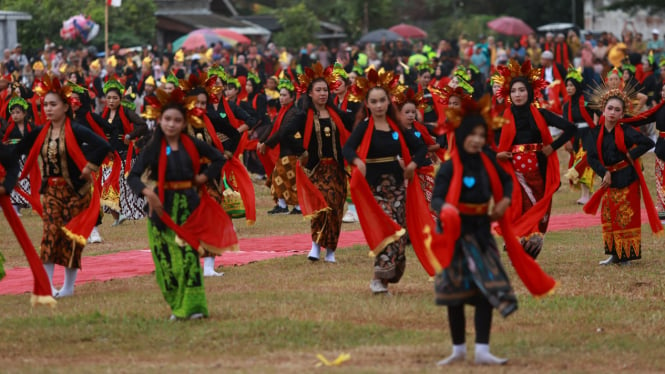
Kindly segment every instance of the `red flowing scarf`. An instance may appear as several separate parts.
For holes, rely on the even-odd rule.
[[[100,196],[106,197],[109,196],[119,196],[120,191],[119,182],[122,160],[117,152],[114,152],[113,156],[107,157],[103,164],[111,163],[111,171],[106,181],[102,185],[101,182],[102,177],[101,171],[97,178],[98,186],[101,191]],[[93,131],[102,138],[108,141],[108,138],[101,127],[97,123],[94,119],[91,112],[88,111],[85,117],[87,122]],[[115,201],[104,200],[105,204],[114,207],[114,209],[120,209]]]
[[[90,205],[76,216],[71,219],[65,226],[61,228],[69,238],[84,246],[88,242],[86,241],[96,224],[100,209],[100,189],[93,185]],[[78,144],[71,125],[71,120],[67,118],[64,125],[65,143],[67,152],[74,162],[81,172],[88,162]],[[37,166],[37,160],[47,136],[51,127],[51,121],[42,128],[28,156],[23,171],[18,179],[23,179],[32,168]],[[32,206],[41,216],[43,212],[38,190],[32,190],[28,200]],[[18,185],[16,190],[21,190]]]
[[[416,130],[421,133],[422,138],[427,147],[429,146],[437,144],[434,139],[430,136],[427,128],[422,124],[417,121],[413,121],[413,125]],[[446,151],[440,148],[435,152],[438,158],[443,162],[446,158]]]
[[[256,220],[256,209],[255,192],[251,178],[247,170],[243,164],[239,159],[239,154],[243,151],[248,140],[248,133],[244,132],[238,145],[234,153],[233,157],[227,160],[222,170],[222,173],[227,176],[227,179],[234,178],[236,183],[234,184],[237,188],[244,205],[246,221],[247,225],[253,225]]]
[[[34,96],[31,100],[34,122],[39,125],[40,125],[46,122],[46,117],[44,111],[44,98],[38,95],[34,95]]]
[[[129,120],[126,115],[124,106],[120,106],[116,112],[119,116],[121,120],[123,127],[123,132],[125,135],[130,133],[134,131],[134,126]],[[130,141],[126,157],[125,164],[125,177],[128,175],[131,169],[131,162],[134,155],[135,150],[135,146],[134,141]],[[110,108],[106,107],[103,112],[102,117],[106,119],[110,118],[109,117],[109,109]]]
[[[162,222],[199,253],[203,253],[202,249],[219,254],[227,250],[237,250],[238,240],[231,220],[219,204],[208,195],[205,185],[199,188],[200,194],[200,202],[197,208],[190,214],[185,223],[181,226],[175,223],[167,211],[163,211],[159,218]],[[164,204],[164,187],[168,160],[166,139],[162,139],[159,158],[158,171],[158,193],[160,201]],[[181,133],[180,140],[185,150],[191,158],[194,175],[198,175],[200,168],[200,156],[192,139]]]
[[[37,164],[36,164],[29,170],[30,180],[30,188],[32,197],[28,194],[22,189],[16,189],[16,192],[21,196],[28,201],[31,201],[31,199],[39,199],[39,190],[41,186],[41,173]],[[8,127],[2,140],[3,143],[6,143],[9,139],[9,137],[16,125],[12,117],[10,117]],[[25,128],[24,133],[26,134],[35,129],[31,126],[29,122],[25,122]],[[36,208],[35,211],[40,212]]]
[[[266,150],[266,154],[257,153],[258,157],[263,165],[267,175],[271,175],[279,158],[280,150],[280,146],[278,143],[274,148]],[[293,102],[281,107],[278,115],[275,121],[272,129],[268,137],[269,138],[275,135],[279,130],[283,123],[285,116],[288,112],[293,106]]]
[[[645,111],[634,116],[629,118],[625,118],[620,121],[624,124],[631,124],[631,125],[635,122],[640,121],[653,116],[665,105],[665,100],[662,100],[662,101],[649,110]]]
[[[595,124],[592,119],[585,107],[585,100],[583,95],[580,95],[577,105],[578,103],[579,110],[583,118],[590,128],[595,128]],[[570,101],[569,101],[567,117],[568,121],[574,123],[572,116],[572,97]]]
[[[660,221],[645,180],[639,160],[633,160],[632,165],[639,179],[641,191],[650,225],[653,233],[658,233],[662,231],[663,227]],[[606,186],[599,189],[593,194],[591,198],[583,208],[584,212],[588,214],[595,215],[600,205],[601,200],[610,189]],[[614,140],[619,152],[626,155],[628,152],[625,141],[624,131],[620,122],[614,128]],[[604,129],[600,128],[599,135],[596,143],[599,161],[605,167],[602,155],[602,147],[604,136]]]
[[[512,223],[513,231],[520,236],[524,236],[537,230],[538,223],[546,214],[554,194],[560,186],[559,160],[556,152],[554,150],[547,159],[545,183],[546,186],[543,198],[535,203],[528,211],[522,213],[522,199],[521,188],[513,166],[511,160],[499,161],[499,164],[512,176],[514,187],[512,195],[511,206],[507,212],[508,218]],[[500,140],[498,148],[499,152],[510,151],[516,134],[516,127],[512,110],[508,109],[504,114],[505,118],[508,122],[503,126]],[[543,145],[550,145],[553,141],[546,122],[536,107],[530,103],[530,110],[540,132],[543,141]]]
[[[355,204],[362,230],[372,253],[377,255],[389,244],[399,239],[406,231],[383,211],[376,200],[368,184],[366,179],[356,167],[352,174],[350,186],[352,199]],[[365,163],[373,134],[375,129],[373,116],[370,116],[369,123],[358,150],[358,157]],[[411,162],[411,157],[406,142],[402,133],[399,128],[391,119],[387,117],[387,121],[391,130],[399,135],[398,139],[400,143],[401,153],[406,166]],[[411,181],[414,185],[419,183]],[[424,211],[428,212],[427,208]]]
[[[296,183],[298,200],[302,213],[305,218],[312,218],[324,211],[330,210],[327,203],[322,194],[312,182],[304,171],[300,161],[297,161],[296,170]],[[327,107],[331,121],[334,125],[338,133],[340,144],[344,144],[348,138],[349,134],[344,126],[342,121],[333,108]],[[313,109],[309,109],[307,115],[303,139],[303,147],[307,150],[309,146],[314,126],[314,113]]]
[[[415,181],[411,181],[407,186],[406,201],[406,224],[414,251],[421,264],[430,277],[436,275],[436,261],[431,250],[428,250],[427,244],[428,236],[435,232],[435,224],[430,214],[423,213],[429,211],[427,203],[422,189],[419,183],[415,183]]]
[[[240,121],[236,118],[226,98],[222,97],[221,101],[224,109],[224,111],[229,120],[230,124],[236,129],[241,125]]]
[[[461,220],[457,208],[461,192],[463,168],[459,155],[455,152],[452,156],[453,164],[453,174],[450,184],[450,188],[446,198],[447,205],[442,208],[440,216],[444,234],[434,234],[434,223],[429,214],[423,214],[423,219],[431,221],[427,224],[425,239],[425,248],[437,272],[449,266],[455,250],[455,244],[461,234]],[[531,294],[535,296],[543,296],[552,292],[556,286],[556,281],[542,270],[536,261],[529,256],[517,239],[517,235],[513,231],[512,224],[505,214],[498,222],[502,232],[507,253],[516,272]],[[488,175],[492,189],[493,200],[498,203],[503,197],[503,188],[496,169],[489,157],[481,152],[481,158]]]
[[[555,61],[565,66],[568,66],[570,61],[569,58],[568,49],[565,44],[566,43],[562,42],[560,43],[556,43]]]
[[[337,96],[336,95],[334,99],[334,103],[341,111],[345,112],[347,111],[348,103],[348,99],[350,91],[347,90],[347,91],[340,105],[339,101],[339,97]]]

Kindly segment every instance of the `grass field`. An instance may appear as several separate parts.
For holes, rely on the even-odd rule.
[[[28,295],[0,296],[0,372],[65,372],[70,373],[133,372],[348,373],[509,372],[665,372],[665,280],[664,238],[654,236],[643,226],[643,259],[628,267],[598,267],[597,262],[603,258],[600,227],[549,233],[539,261],[542,267],[560,282],[555,295],[541,299],[532,298],[503,256],[519,299],[519,310],[505,320],[495,312],[491,344],[494,354],[512,359],[507,367],[482,368],[472,365],[473,311],[467,307],[468,362],[441,369],[433,364],[449,354],[451,347],[445,309],[434,306],[432,284],[411,252],[403,281],[391,287],[392,297],[373,296],[368,287],[372,272],[372,260],[367,257],[367,247],[360,246],[338,250],[338,264],[310,263],[301,255],[224,269],[225,277],[205,280],[210,314],[207,320],[177,323],[166,321],[170,313],[152,276],[78,285],[74,297],[62,299],[55,310],[29,307]],[[145,222],[129,223],[112,229],[108,218],[101,231],[106,243],[87,247],[84,255],[89,256],[147,247]],[[308,224],[293,216],[267,217],[264,212],[272,206],[265,191],[258,187],[260,213],[256,225],[248,228],[236,220],[241,236],[248,237],[308,232]],[[0,220],[0,249],[7,259],[7,268],[26,265],[8,227]],[[554,214],[576,212],[577,194],[564,187],[555,195]],[[331,359],[348,352],[352,358],[337,368],[316,368],[318,352]],[[36,215],[22,217],[34,242],[38,244],[41,229]],[[653,153],[644,157],[649,186],[653,186]],[[359,225],[345,225],[344,229],[359,229]]]

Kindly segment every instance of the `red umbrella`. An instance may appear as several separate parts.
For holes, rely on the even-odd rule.
[[[390,31],[394,32],[399,35],[406,39],[423,39],[427,38],[428,34],[423,30],[415,26],[402,23],[394,26],[389,29]]]
[[[533,29],[521,20],[521,19],[505,16],[494,19],[486,24],[491,29],[505,35],[514,36],[519,36],[526,35],[534,33]]]
[[[234,40],[241,44],[251,44],[251,40],[246,36],[244,35],[228,29],[222,28],[214,28],[216,29],[212,29],[212,32],[222,37],[229,38]]]

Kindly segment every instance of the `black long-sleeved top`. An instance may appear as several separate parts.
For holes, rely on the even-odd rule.
[[[312,129],[310,141],[307,145],[308,159],[306,168],[312,170],[320,161],[320,157],[327,158],[335,158],[342,168],[344,165],[344,161],[339,133],[338,124],[333,123],[332,119],[320,119],[320,132],[321,144],[319,144],[317,132],[315,128]],[[283,123],[280,129],[280,134],[281,146],[285,146],[291,149],[297,155],[301,155],[305,150],[304,137],[307,124],[307,111],[299,111],[287,122]],[[345,128],[350,132],[353,126],[353,117],[345,113],[337,112],[341,119]],[[333,108],[328,107],[328,110],[337,110]],[[325,136],[327,131],[330,136]],[[314,126],[314,122],[310,125]]]
[[[296,155],[299,153],[291,147],[292,143],[296,144],[298,149],[302,149],[302,137],[296,139],[292,139],[292,142],[284,141],[282,140],[285,133],[286,124],[290,122],[298,113],[298,109],[293,105],[284,116],[281,124],[274,124],[274,126],[280,126],[278,130],[273,135],[268,137],[264,142],[267,147],[273,148],[279,144],[280,146],[280,158],[285,156]]]
[[[488,203],[493,196],[489,176],[479,155],[467,155],[463,161],[463,179],[473,180],[474,182],[470,187],[462,183],[459,202],[470,204],[481,204]],[[433,191],[431,204],[438,217],[442,208],[445,203],[453,175],[453,163],[451,159],[442,164],[435,178],[435,182]],[[466,234],[489,233],[491,224],[489,215],[476,216],[468,216],[461,213],[462,235]],[[511,198],[513,187],[512,178],[496,163],[496,154],[490,150],[485,149],[483,152],[488,155],[497,171],[498,175],[503,187],[503,197]]]
[[[624,168],[611,173],[611,188],[625,188],[637,180],[637,174],[632,164],[627,160],[626,155],[619,151],[615,141],[615,133],[607,130],[605,126],[600,126],[591,130],[584,145],[587,152],[587,159],[590,166],[600,177],[604,176],[607,171],[606,166],[611,166],[623,161],[628,161],[630,165]],[[622,125],[624,132],[624,137],[626,148],[632,159],[636,160],[654,146],[654,143],[647,137],[629,126]],[[602,146],[602,164],[600,161],[597,146],[597,140],[601,131],[604,131]]]
[[[659,110],[647,117],[643,119],[635,121],[630,123],[631,126],[636,127],[642,126],[655,121],[656,125],[656,129],[661,133],[665,133],[665,105],[662,105]],[[656,156],[661,160],[665,160],[665,138],[659,135],[656,141],[655,152]]]
[[[94,165],[99,166],[111,150],[110,144],[87,127],[76,122],[72,121],[71,124],[73,133],[82,152],[87,161]],[[66,157],[68,175],[67,182],[81,195],[87,191],[86,188],[88,181],[80,178],[81,172],[76,164],[67,151],[65,144],[64,154],[59,154],[59,157]],[[29,133],[25,137],[17,146],[16,150],[18,154],[28,154],[34,146],[42,148],[42,144],[34,144],[41,130],[37,129]],[[47,179],[51,176],[47,167],[47,162],[43,162],[42,181],[41,191],[44,191],[47,184]],[[65,141],[65,137],[60,137],[59,142]],[[44,142],[48,143],[50,139],[46,138]]]
[[[258,120],[243,109],[235,103],[231,101],[227,101],[230,109],[235,118],[245,123],[250,129],[256,127]],[[225,110],[224,104],[220,101],[216,110],[211,102],[208,106],[208,111],[216,112],[222,120],[229,121],[228,116]],[[220,100],[226,100],[224,97]]]
[[[419,166],[425,165],[427,149],[411,132],[401,130],[397,132],[395,131],[380,131],[375,128],[373,132],[367,156],[368,159],[380,158],[398,156],[405,157],[402,154],[399,138],[403,137],[405,141],[414,162]],[[371,163],[366,163],[366,177],[367,181],[370,186],[376,186],[380,181],[381,176],[385,174],[391,174],[395,176],[398,184],[403,182],[403,170],[398,161],[396,160],[391,162]],[[369,121],[365,120],[356,126],[343,148],[343,154],[349,164],[353,164],[353,161],[358,157],[357,150],[362,142],[369,125]]]
[[[91,129],[92,129],[91,125],[88,122],[87,113],[90,112],[93,121],[103,130],[105,134],[110,134],[113,130],[113,125],[106,120],[100,115],[91,111],[82,108],[75,112],[74,119],[81,124]]]
[[[429,133],[423,134],[414,127],[409,128],[404,131],[411,133],[417,140],[419,145],[419,147],[423,147],[427,150],[427,144],[426,144],[424,139],[422,138],[425,136],[431,136]],[[418,165],[421,166],[427,166],[432,165],[432,160],[428,157],[425,157],[425,160],[422,165]],[[426,155],[427,156],[427,152]]]
[[[511,108],[515,121],[516,133],[513,141],[513,145],[540,143],[543,142],[540,131],[530,110],[530,104],[519,106],[512,105]],[[568,121],[545,109],[538,109],[548,126],[555,127],[563,131],[559,137],[553,141],[551,145],[554,150],[558,149],[575,135],[577,129],[573,124]]]
[[[140,153],[127,178],[127,182],[134,193],[140,195],[146,186],[141,179],[142,174],[149,168],[149,173],[148,178],[152,180],[157,180],[158,164],[158,156],[154,154],[156,150],[162,149],[155,144],[150,144]],[[168,161],[166,170],[165,181],[192,181],[195,177],[191,158],[183,145],[180,141],[178,150],[172,150],[167,156]],[[211,180],[218,175],[225,162],[225,159],[220,151],[200,140],[192,138],[201,158],[205,157],[211,161],[203,173]],[[191,188],[184,190],[178,190],[177,192],[184,193],[187,197],[190,212],[197,208],[200,200],[197,189]],[[167,212],[171,211],[174,196],[176,191],[170,190],[165,190],[163,206]],[[153,216],[149,217],[155,222],[158,222],[157,217],[153,211]],[[157,192],[157,186],[154,191]]]
[[[26,122],[23,131],[20,130],[18,125],[15,125],[9,134],[6,143],[9,144],[16,144],[22,140],[27,134],[36,129],[40,129],[42,126],[37,126],[30,122]],[[2,134],[0,135],[4,139],[5,133],[9,128],[5,128]],[[9,147],[12,149],[14,147]]]
[[[148,128],[145,120],[136,114],[136,112],[129,110],[121,105],[117,110],[114,117],[109,123],[109,117],[103,118],[111,125],[106,128],[110,131],[106,134],[113,149],[118,152],[122,157],[127,151],[129,146],[124,143],[124,136],[127,135],[124,130],[122,120],[121,120],[119,111],[122,110],[128,119],[134,126],[134,130],[130,133],[129,132],[130,139],[136,139],[144,136],[148,134]]]
[[[5,189],[6,194],[10,194],[16,183],[19,175],[20,171],[18,160],[16,156],[16,152],[10,147],[6,145],[0,143],[0,163],[5,170],[5,175],[2,181],[2,185]]]

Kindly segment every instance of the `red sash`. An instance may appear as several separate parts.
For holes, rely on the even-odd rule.
[[[592,119],[585,107],[585,100],[583,95],[580,96],[577,103],[581,114],[587,124],[591,128],[595,128],[595,124]],[[575,123],[572,117],[572,97],[568,104],[568,109],[567,118],[569,122]]]
[[[235,179],[235,183],[231,183],[237,187],[245,208],[246,225],[253,225],[256,220],[256,204],[255,193],[252,181],[246,168],[239,159],[239,154],[244,150],[248,135],[247,132],[244,132],[233,156],[227,160],[221,172],[229,179]]]
[[[125,135],[130,133],[134,131],[134,126],[129,120],[126,115],[124,106],[120,106],[116,111],[120,118],[123,126],[123,132]],[[126,157],[125,164],[125,177],[128,175],[131,169],[131,163],[134,153],[134,141],[130,141]],[[109,112],[109,108],[107,107],[103,110],[102,117],[108,120]]]
[[[416,130],[421,133],[422,138],[427,147],[429,146],[437,144],[433,138],[429,135],[429,131],[425,126],[417,121],[414,121],[413,125]],[[442,161],[446,160],[446,154],[445,150],[440,148],[435,152],[438,158]]]
[[[513,165],[510,160],[504,161],[499,161],[499,163],[512,177],[514,185],[511,202],[511,206],[507,212],[509,221],[512,221],[513,231],[520,236],[524,236],[537,230],[538,223],[547,213],[552,197],[559,187],[560,183],[559,163],[557,153],[553,151],[547,159],[545,185],[546,183],[545,193],[542,199],[538,201],[526,212],[522,212],[522,200],[521,187],[517,179]],[[511,109],[510,108],[504,113],[504,117],[507,122],[502,128],[500,142],[498,148],[499,152],[507,151],[511,151],[514,138],[516,134],[515,120]],[[546,122],[534,104],[530,104],[530,110],[541,134],[543,145],[550,145],[553,141]]]
[[[650,225],[653,233],[658,233],[662,231],[663,227],[660,221],[645,180],[644,176],[642,172],[642,168],[638,160],[633,160],[633,167],[639,179],[642,197],[643,197]],[[602,199],[609,190],[609,187],[605,186],[597,190],[592,196],[583,209],[585,213],[595,215]],[[614,141],[619,151],[623,154],[628,153],[625,141],[623,129],[620,122],[614,128]],[[600,128],[599,135],[596,143],[599,161],[604,166],[602,154],[602,147],[604,136],[604,129]]]
[[[275,147],[271,149],[267,149],[265,154],[257,153],[260,160],[264,167],[266,173],[269,177],[271,175],[275,167],[276,162],[279,158],[280,151],[280,147],[279,142]],[[279,130],[283,123],[284,118],[287,113],[293,106],[293,101],[285,106],[281,107],[278,115],[275,121],[272,129],[268,137],[269,138],[275,135]]]
[[[93,185],[92,192],[92,198],[89,206],[74,217],[65,226],[61,228],[70,239],[75,241],[81,245],[85,245],[90,234],[96,224],[100,209],[100,189]],[[83,170],[88,162],[78,144],[72,129],[71,120],[67,118],[64,125],[65,141],[67,152],[74,162],[79,170]],[[37,159],[51,127],[51,122],[48,122],[40,132],[26,160],[25,167],[18,179],[23,179],[32,168],[37,166]],[[39,189],[32,190],[28,200],[35,211],[37,211],[41,217],[43,211],[39,197]],[[18,185],[16,190],[21,190]]]
[[[200,204],[189,216],[184,224],[180,226],[174,222],[168,212],[164,211],[158,218],[194,249],[201,253],[203,249],[219,254],[227,250],[237,250],[238,240],[231,220],[224,210],[208,194],[205,186],[200,186]],[[158,171],[158,194],[161,202],[164,203],[164,190],[166,171],[168,161],[166,151],[166,140],[162,139],[160,151]],[[181,133],[180,139],[185,149],[190,156],[195,176],[200,172],[200,156],[192,139]]]
[[[372,253],[377,255],[389,244],[399,239],[406,231],[382,210],[374,196],[365,178],[356,167],[352,175],[350,186],[352,199],[355,204],[362,230]],[[375,129],[373,116],[370,116],[368,125],[358,150],[358,156],[364,163],[366,159],[374,130]],[[406,166],[411,162],[411,157],[406,142],[402,133],[399,128],[390,118],[385,117],[392,131],[398,133],[402,157]],[[417,185],[417,182],[409,181]]]

